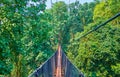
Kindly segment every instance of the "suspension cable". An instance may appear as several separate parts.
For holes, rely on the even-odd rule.
[[[79,39],[80,39],[87,36],[89,34],[93,32],[94,31],[95,31],[101,27],[104,26],[109,22],[110,22],[120,16],[120,12],[114,16],[110,18],[106,21],[97,26],[91,30],[90,30],[86,33],[82,35]]]

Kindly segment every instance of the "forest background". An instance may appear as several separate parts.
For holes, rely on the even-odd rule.
[[[47,9],[46,8],[46,0],[31,0],[36,4],[29,4],[29,0],[0,0],[0,77],[26,77],[30,74],[38,67],[48,59],[57,49],[58,41],[59,43],[58,38],[60,38],[62,47],[65,53],[73,64],[87,77],[119,77],[120,75],[120,17],[117,18],[103,27],[102,27],[96,31],[86,36],[87,37],[80,38],[83,34],[95,27],[99,24],[105,21],[116,14],[120,12],[120,0],[95,0],[92,2],[81,4],[77,1],[69,4],[64,3],[66,2],[61,1],[54,3],[51,8]]]

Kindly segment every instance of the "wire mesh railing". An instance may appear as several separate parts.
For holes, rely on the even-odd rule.
[[[64,52],[63,53],[61,49],[59,54],[59,51],[58,51],[49,59],[42,65],[29,76],[27,77],[84,77],[84,75],[80,72],[79,71],[68,59]],[[56,71],[59,69],[57,69],[59,66],[61,71]],[[61,74],[62,75],[57,75],[57,73]],[[59,59],[58,56],[61,55],[61,56]],[[61,62],[57,62],[60,60],[61,60]]]

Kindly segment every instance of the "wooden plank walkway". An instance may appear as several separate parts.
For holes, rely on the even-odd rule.
[[[38,68],[30,75],[27,77],[84,77],[84,75],[70,62],[66,56],[65,53],[63,53],[60,45],[59,44],[57,52],[49,59],[42,65]]]

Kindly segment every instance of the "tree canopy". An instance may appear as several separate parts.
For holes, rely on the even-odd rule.
[[[0,77],[26,77],[31,73],[38,67],[43,63],[56,51],[58,43],[60,42],[64,51],[72,63],[78,67],[78,69],[82,71],[86,77],[116,77],[120,76],[120,21],[120,17],[117,18],[103,27],[87,36],[80,39],[80,35],[81,36],[88,31],[95,27],[102,22],[106,21],[106,20],[115,15],[115,14],[120,12],[120,0],[95,0],[92,2],[82,4],[78,2],[77,1],[69,4],[67,4],[63,1],[59,1],[53,4],[51,8],[47,9],[46,8],[46,0],[1,0],[0,3]]]

